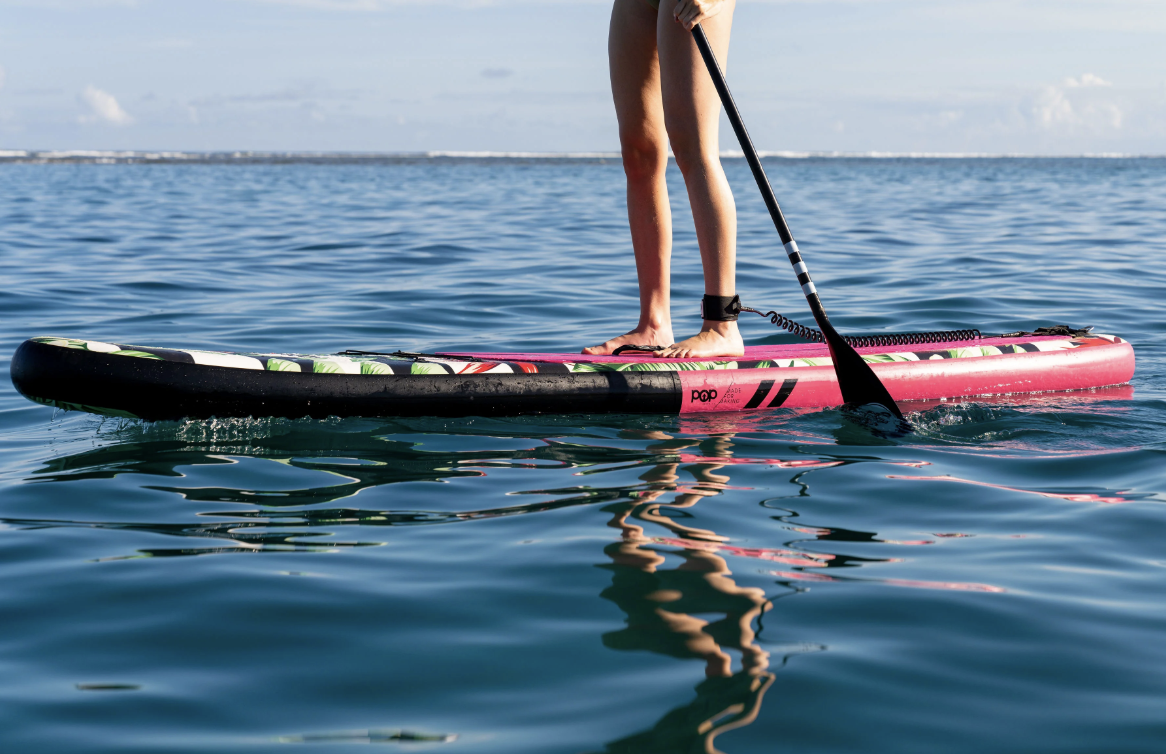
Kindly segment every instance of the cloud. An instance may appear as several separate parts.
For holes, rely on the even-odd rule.
[[[1076,118],[1072,105],[1062,89],[1050,86],[1043,89],[1037,96],[1032,109],[1038,123],[1045,128],[1050,128],[1060,124],[1069,124],[1075,122]]]
[[[111,94],[89,84],[81,94],[81,99],[90,109],[90,114],[81,118],[81,122],[94,122],[99,121],[119,125],[127,125],[133,122],[133,118],[125,111]]]
[[[6,76],[6,72],[4,68],[0,65],[0,88],[3,88],[5,82]]]
[[[1095,133],[1121,129],[1125,118],[1125,112],[1110,93],[1096,90],[1113,87],[1111,83],[1093,74],[1085,73],[1080,78],[1066,77],[1060,86],[1045,86],[1037,93],[1033,100],[1032,111],[1036,124],[1046,130],[1083,130]]]
[[[487,68],[481,71],[481,76],[488,78],[496,78],[494,79],[506,78],[510,76],[515,72],[508,68]]]
[[[1090,73],[1084,73],[1079,80],[1068,76],[1063,82],[1064,86],[1071,88],[1086,87],[1111,87],[1112,83],[1103,79],[1100,77]]]

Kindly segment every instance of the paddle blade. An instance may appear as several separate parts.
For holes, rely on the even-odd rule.
[[[848,404],[863,405],[872,403],[882,405],[900,419],[905,418],[885,387],[870,367],[828,322],[819,322],[821,329],[831,353],[844,402]]]

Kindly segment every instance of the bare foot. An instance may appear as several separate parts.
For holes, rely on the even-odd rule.
[[[674,344],[662,351],[654,352],[657,358],[695,358],[738,357],[744,355],[744,346],[736,322],[705,321],[700,333],[679,343]]]
[[[584,348],[581,353],[587,355],[609,355],[618,347],[624,345],[667,345],[673,343],[673,335],[670,325],[658,328],[648,327],[639,327],[624,335],[611,339],[600,345]]]

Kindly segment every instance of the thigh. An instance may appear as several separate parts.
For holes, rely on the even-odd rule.
[[[662,0],[657,23],[657,41],[660,66],[662,101],[669,133],[672,137],[674,150],[680,145],[676,142],[683,141],[687,145],[718,149],[716,142],[721,104],[715,88],[690,32],[674,20],[672,13],[676,0]],[[735,0],[725,0],[721,12],[701,23],[722,68],[726,67]]]
[[[657,11],[645,0],[614,0],[609,36],[609,62],[612,91],[622,139],[661,141],[666,139],[663,120],[660,85],[660,69],[657,51]]]

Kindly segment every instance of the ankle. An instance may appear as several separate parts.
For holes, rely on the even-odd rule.
[[[738,330],[736,321],[703,320],[701,332],[713,332],[725,336],[730,336],[736,334]]]

